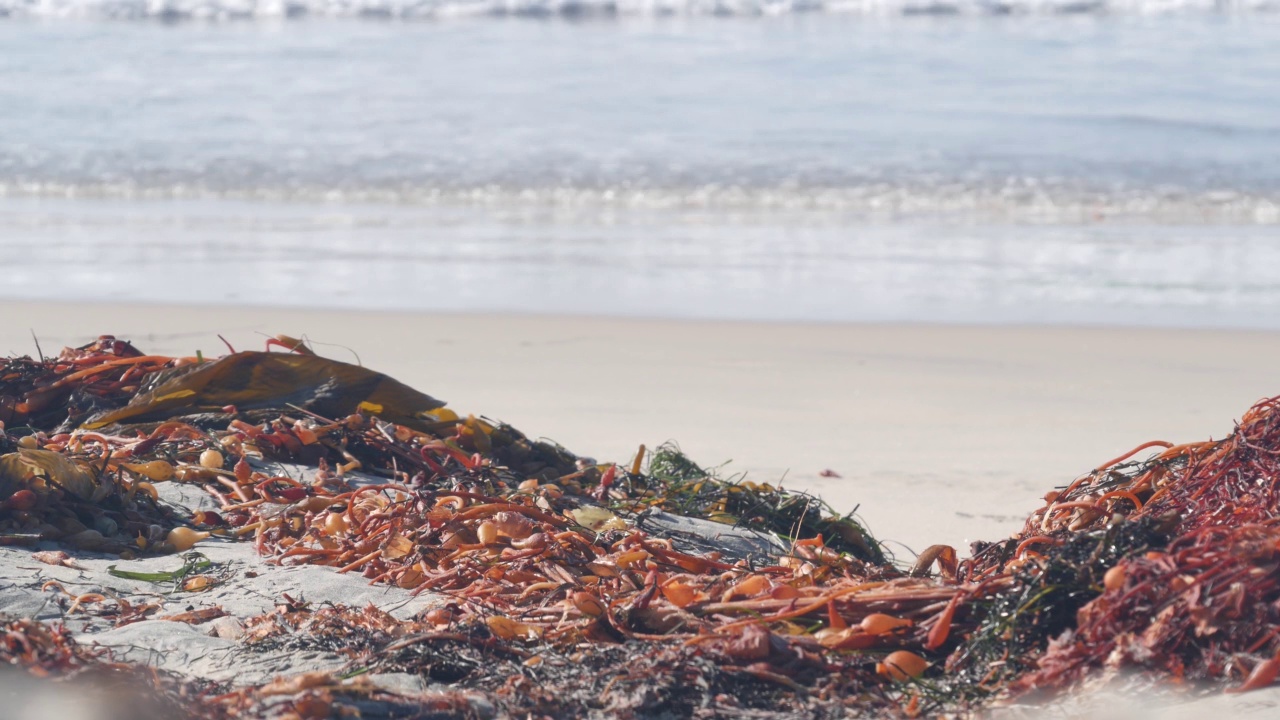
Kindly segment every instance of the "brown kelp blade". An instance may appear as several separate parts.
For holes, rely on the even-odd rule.
[[[93,500],[98,486],[89,472],[77,462],[59,453],[44,450],[22,448],[17,451],[0,456],[0,498],[6,498],[21,488],[33,489],[43,493],[51,491],[50,483],[85,500]]]
[[[230,405],[242,411],[281,408],[296,406],[327,417],[337,418],[361,411],[413,428],[427,430],[458,418],[456,414],[444,408],[444,403],[385,375],[362,367],[316,356],[260,352],[239,352],[211,362],[174,369],[160,376],[151,389],[139,394],[125,407],[93,417],[82,426],[86,429],[95,429],[118,423],[152,422],[195,413],[217,411]]]

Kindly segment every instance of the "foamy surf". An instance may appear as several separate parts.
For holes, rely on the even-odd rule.
[[[1274,110],[1280,54],[1274,41],[1278,16],[1059,17],[869,22],[861,17],[801,13],[786,21],[591,22],[0,22],[0,252],[6,259],[3,298],[297,305],[420,310],[505,311],[783,320],[1112,323],[1279,327],[1280,132]]]
[[[423,20],[482,16],[588,18],[689,16],[698,17],[749,17],[820,13],[884,17],[922,15],[953,16],[1054,15],[1141,15],[1191,13],[1270,13],[1280,9],[1277,0],[0,0],[0,17],[107,19],[122,20],[275,20],[311,17]]]
[[[39,181],[0,181],[0,199],[146,201],[235,201],[319,205],[334,208],[387,205],[425,208],[466,208],[504,215],[547,213],[583,218],[616,216],[621,211],[701,211],[747,219],[798,212],[824,223],[948,221],[969,224],[992,223],[1079,224],[1280,225],[1280,195],[1224,190],[1195,191],[1175,188],[1088,189],[1012,179],[1002,184],[941,183],[936,185],[875,183],[844,186],[794,186],[750,187],[715,184],[680,187],[607,187],[544,186],[539,187],[395,185],[359,187],[294,185],[222,187],[196,182],[156,185],[133,183],[74,183]]]

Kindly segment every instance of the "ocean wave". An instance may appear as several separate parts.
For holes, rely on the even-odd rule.
[[[762,215],[805,214],[824,222],[914,222],[1072,224],[1104,222],[1191,225],[1233,224],[1267,226],[1280,225],[1280,193],[1219,189],[1131,188],[1093,189],[1038,181],[1014,180],[1001,184],[870,182],[855,186],[809,187],[786,184],[766,187],[711,184],[684,187],[576,186],[512,187],[498,185],[361,187],[279,186],[216,187],[197,183],[146,185],[135,183],[72,183],[0,180],[0,197],[144,201],[228,201],[341,206],[384,205],[473,208],[497,214],[549,214],[567,219],[606,218],[618,212],[709,212],[742,216],[747,222]]]
[[[1280,0],[0,0],[0,17],[23,18],[78,18],[131,20],[223,20],[286,19],[310,17],[422,20],[478,16],[576,18],[603,17],[724,16],[734,17],[779,16],[803,13],[823,13],[875,16],[929,15],[960,16],[1117,14],[1134,15],[1181,13],[1255,13],[1280,11]]]

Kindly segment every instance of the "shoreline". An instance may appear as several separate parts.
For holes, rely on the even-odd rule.
[[[1018,529],[1046,491],[1147,440],[1190,441],[1222,436],[1254,401],[1280,392],[1263,359],[1280,354],[1280,332],[1188,329],[747,322],[486,314],[339,311],[205,306],[193,307],[0,301],[0,310],[10,321],[0,333],[0,353],[35,353],[28,328],[36,330],[46,355],[106,332],[132,340],[144,352],[222,355],[221,333],[238,349],[259,349],[272,333],[310,336],[321,354],[352,362],[343,345],[357,352],[364,364],[446,401],[458,412],[483,414],[602,461],[629,462],[642,442],[651,448],[670,439],[706,468],[731,460],[725,471],[817,494],[843,513],[856,508],[872,533],[903,560],[935,542],[955,545],[963,557],[971,541],[1000,539]]]
[[[42,318],[59,309],[81,311],[89,307],[150,313],[217,313],[240,317],[256,313],[267,315],[349,315],[358,317],[342,319],[354,321],[362,317],[497,321],[604,322],[688,325],[747,326],[763,328],[786,327],[806,329],[882,329],[895,328],[929,330],[965,329],[1002,331],[1007,330],[1082,332],[1185,333],[1238,336],[1243,335],[1280,336],[1280,326],[1256,325],[1172,324],[1164,325],[1124,322],[1047,321],[1043,322],[1001,321],[878,319],[857,320],[821,318],[809,319],[721,317],[709,315],[620,314],[608,312],[556,312],[497,309],[464,310],[453,308],[426,309],[403,307],[372,308],[351,306],[314,304],[282,305],[233,301],[187,302],[182,303],[109,299],[105,301],[14,298],[0,295],[0,312],[29,311]],[[10,327],[0,330],[0,341],[11,342],[23,334]],[[179,334],[193,336],[213,335],[207,332],[190,331]],[[179,333],[148,333],[161,338]]]
[[[185,205],[75,200],[47,205],[0,201],[0,221],[15,228],[7,242],[18,258],[3,293],[17,299],[92,303],[106,297],[117,302],[165,304],[174,297],[227,309],[255,305],[354,312],[574,315],[739,322],[821,323],[1025,325],[1280,329],[1280,287],[1264,268],[1280,265],[1280,252],[1264,226],[992,221],[975,224],[941,216],[884,223],[839,215],[805,222],[782,211],[747,220],[735,213],[675,211],[675,215],[579,217],[575,212],[517,212],[509,208],[251,205]]]

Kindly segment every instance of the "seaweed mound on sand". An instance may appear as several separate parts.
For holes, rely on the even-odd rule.
[[[292,340],[285,353],[243,352],[212,360],[144,355],[127,342],[107,337],[52,358],[11,358],[0,369],[0,548],[6,564],[38,562],[64,570],[112,559],[108,577],[156,585],[156,592],[132,595],[105,585],[88,592],[68,589],[69,580],[42,583],[67,626],[9,616],[0,658],[49,681],[112,683],[148,699],[166,717],[458,717],[485,716],[618,717],[922,715],[971,712],[997,702],[1054,693],[1125,669],[1157,682],[1236,691],[1268,686],[1280,671],[1280,530],[1277,526],[1280,426],[1275,399],[1257,404],[1225,440],[1183,445],[1150,442],[1049,494],[1017,537],[978,546],[967,559],[943,545],[930,548],[910,567],[896,566],[858,522],[801,493],[718,477],[668,445],[617,464],[599,464],[485,418],[458,415],[439,401],[376,372],[315,356]],[[280,676],[211,676],[192,665],[148,670],[148,658],[117,658],[94,629],[119,633],[160,620],[210,628],[244,662],[283,655],[328,658]],[[307,566],[347,584],[383,588],[415,602],[411,611],[366,603],[315,603],[282,591],[266,611],[238,614],[225,590],[245,581],[201,552],[247,546],[285,575]],[[134,565],[184,552],[177,570],[154,572]],[[198,608],[200,597],[228,598]]]

